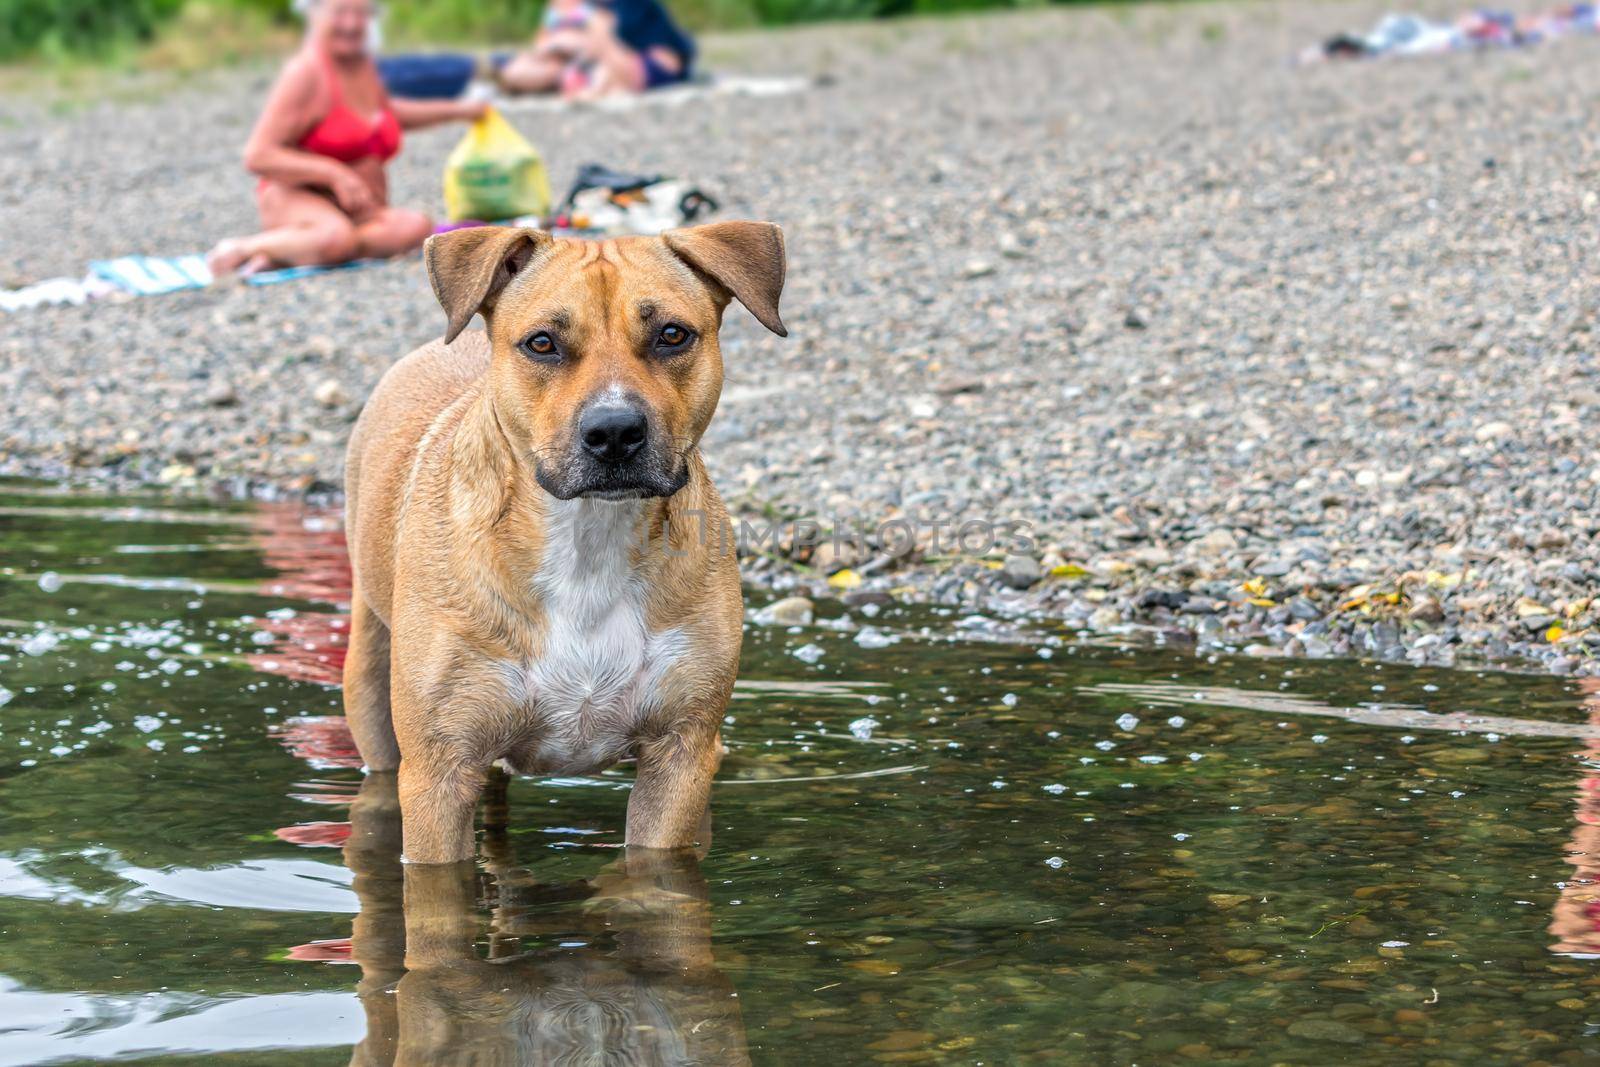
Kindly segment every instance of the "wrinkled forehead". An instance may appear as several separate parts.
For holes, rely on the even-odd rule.
[[[557,239],[548,251],[513,279],[499,303],[498,312],[510,311],[520,322],[555,316],[578,324],[598,318],[649,318],[662,314],[701,321],[712,309],[705,283],[659,239],[637,237],[597,241]]]

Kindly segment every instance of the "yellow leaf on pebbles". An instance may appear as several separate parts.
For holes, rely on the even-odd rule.
[[[835,573],[828,578],[828,586],[839,589],[853,589],[859,587],[862,582],[860,575],[852,569],[846,568]]]
[[[1080,579],[1088,576],[1090,572],[1085,568],[1077,564],[1068,563],[1052,567],[1049,572],[1052,577],[1071,579]]]
[[[1363,614],[1370,614],[1375,610],[1399,605],[1403,598],[1403,592],[1398,589],[1387,592],[1378,591],[1368,584],[1356,587],[1348,592],[1346,600],[1340,604],[1339,610],[1343,611],[1359,608]]]
[[[1260,577],[1255,577],[1241,584],[1242,588],[1253,597],[1260,598],[1265,596],[1267,586],[1265,580]]]
[[[1353,587],[1346,592],[1346,599],[1340,603],[1338,610],[1343,611],[1365,606],[1372,587],[1364,584]]]

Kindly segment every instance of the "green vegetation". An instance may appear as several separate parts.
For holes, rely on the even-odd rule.
[[[109,68],[135,68],[157,71],[188,72],[257,55],[281,52],[298,40],[298,30],[285,14],[287,0],[0,0],[0,62],[7,65],[0,73],[0,93],[43,65],[76,82]]]
[[[58,54],[96,50],[130,38],[148,38],[159,24],[177,13],[184,0],[0,0],[0,55],[9,57],[32,53]]]
[[[106,57],[133,47],[161,46],[175,37],[194,37],[196,27],[208,28],[201,43],[210,44],[221,27],[249,27],[253,35],[272,24],[290,27],[289,0],[0,0],[0,60],[26,58]],[[876,18],[985,9],[1037,6],[1048,0],[666,0],[675,13],[690,30],[733,29],[826,20]],[[391,0],[386,6],[386,31],[394,40],[502,44],[523,40],[537,27],[543,6],[542,0]]]

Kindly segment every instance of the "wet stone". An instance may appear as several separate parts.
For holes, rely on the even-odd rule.
[[[1039,560],[1032,555],[1020,554],[1012,554],[1005,557],[1001,572],[1002,579],[1012,588],[1021,590],[1030,588],[1043,577],[1043,570]]]
[[[903,1051],[925,1047],[933,1041],[934,1034],[923,1031],[903,1030],[892,1032],[866,1045],[868,1049],[879,1051]]]
[[[781,599],[769,605],[758,613],[757,620],[770,625],[785,626],[807,626],[812,623],[814,616],[813,602],[806,597],[794,596]]]
[[[1291,1036],[1311,1041],[1352,1045],[1365,1043],[1366,1035],[1359,1029],[1346,1023],[1331,1019],[1304,1018],[1295,1021],[1286,1026],[1286,1032]]]

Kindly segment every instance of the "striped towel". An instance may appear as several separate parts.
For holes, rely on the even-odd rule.
[[[361,259],[331,266],[309,266],[291,267],[259,272],[244,277],[245,283],[253,286],[268,285],[290,280],[326,273],[364,268],[384,264],[386,260],[376,259]]]
[[[116,259],[90,262],[90,274],[135,295],[153,295],[206,287],[214,280],[202,254],[191,254],[177,257],[127,256]]]

